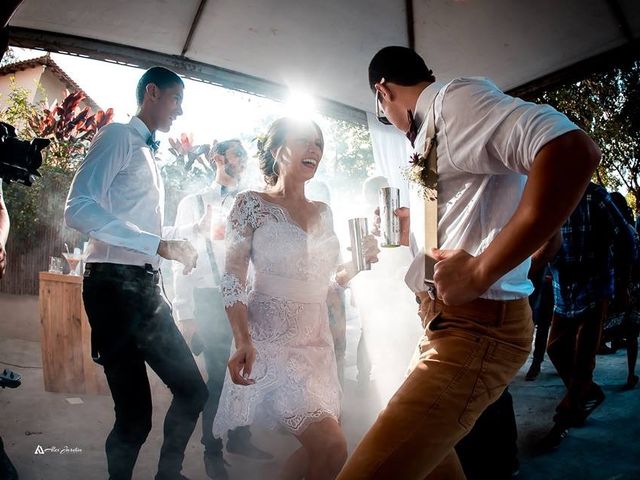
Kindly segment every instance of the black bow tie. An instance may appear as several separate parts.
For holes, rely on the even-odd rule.
[[[413,114],[411,110],[408,110],[407,112],[409,123],[409,129],[406,135],[407,139],[410,141],[412,148],[416,148],[415,147],[414,143],[417,137],[418,132],[418,128]]]
[[[153,136],[149,136],[146,142],[146,143],[154,153],[159,149],[160,141],[156,141]]]

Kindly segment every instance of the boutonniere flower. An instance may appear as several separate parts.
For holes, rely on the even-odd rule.
[[[421,190],[422,194],[425,199],[433,200],[437,198],[437,183],[438,177],[436,171],[429,163],[429,152],[431,148],[435,148],[435,138],[427,140],[427,145],[422,155],[416,152],[412,154],[409,161],[409,165],[405,170],[404,174],[408,181],[417,184]]]

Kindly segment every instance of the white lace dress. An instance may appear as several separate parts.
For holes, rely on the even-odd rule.
[[[220,437],[229,430],[239,426],[257,424],[274,429],[284,428],[295,435],[302,433],[310,423],[327,418],[339,419],[341,394],[331,333],[328,322],[326,298],[339,259],[339,242],[334,232],[331,212],[328,207],[322,212],[320,225],[312,232],[306,233],[290,217],[285,209],[268,201],[255,192],[247,191],[238,195],[228,219],[226,236],[227,248],[226,269],[222,281],[222,294],[227,307],[239,302],[247,304],[249,330],[258,355],[251,374],[256,383],[249,386],[235,385],[227,372],[213,427],[214,436]],[[253,268],[251,287],[247,288],[247,272],[250,260]]]

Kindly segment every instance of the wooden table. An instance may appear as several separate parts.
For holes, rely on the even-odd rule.
[[[53,392],[83,394],[105,394],[109,393],[102,367],[94,363],[91,357],[90,328],[82,301],[82,277],[45,272],[40,272],[39,305],[41,324],[41,343],[45,391]]]

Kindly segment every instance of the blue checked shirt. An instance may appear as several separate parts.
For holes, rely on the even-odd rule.
[[[594,307],[598,301],[613,298],[614,292],[616,270],[626,264],[627,268],[636,261],[638,253],[638,237],[632,225],[628,224],[603,187],[590,182],[582,199],[561,230],[563,238],[562,246],[551,266],[555,304],[555,313],[568,317],[575,317]]]

